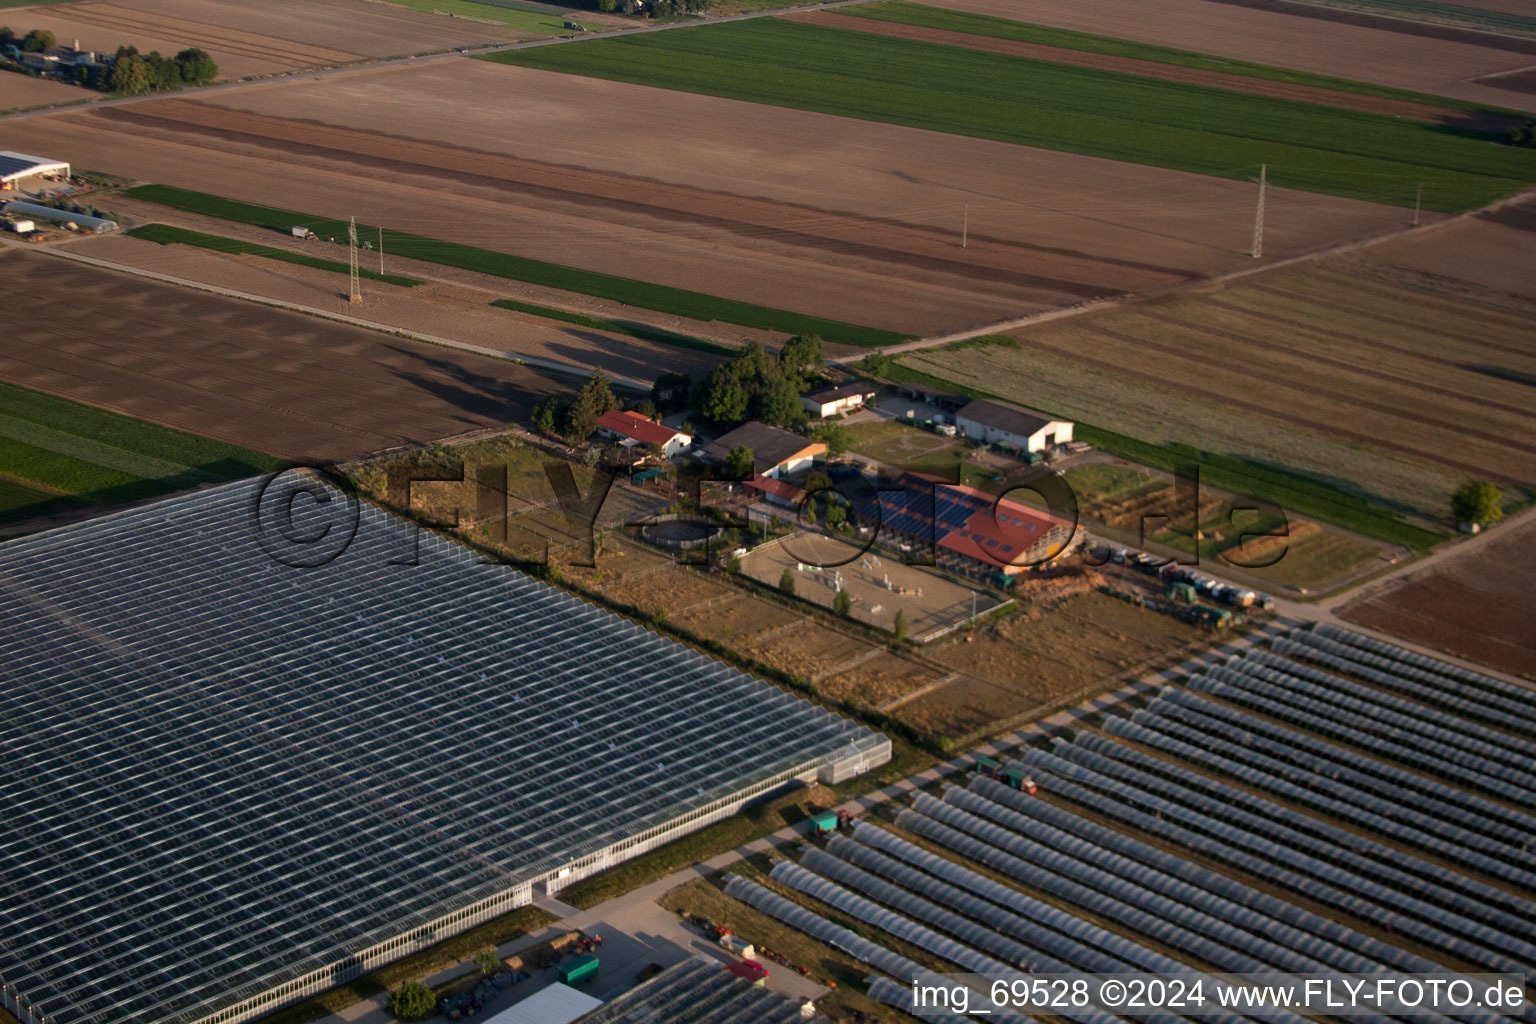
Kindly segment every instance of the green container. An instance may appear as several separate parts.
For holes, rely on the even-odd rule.
[[[814,830],[819,833],[835,831],[838,824],[838,820],[836,812],[814,816],[811,820]]]
[[[1002,767],[1001,762],[986,756],[979,755],[975,757],[972,770],[977,773],[989,776],[995,776],[996,772]]]
[[[597,956],[589,953],[580,956],[561,965],[558,972],[559,980],[563,983],[569,985],[576,985],[595,977],[599,971],[600,963]]]

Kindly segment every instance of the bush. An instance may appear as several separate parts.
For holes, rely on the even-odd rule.
[[[777,588],[785,595],[792,596],[795,594],[795,576],[793,570],[786,567],[782,574]]]
[[[852,598],[846,589],[838,591],[833,603],[833,610],[836,615],[845,619],[851,617],[852,603]]]
[[[431,989],[420,981],[410,980],[405,982],[389,996],[388,1007],[391,1013],[402,1020],[414,1020],[436,1013],[436,999]]]
[[[904,610],[899,610],[894,621],[893,630],[895,640],[899,643],[905,640],[908,634],[909,626],[907,618]]]
[[[1495,521],[1502,517],[1502,493],[1498,487],[1487,481],[1469,481],[1455,491],[1451,500],[1453,514],[1457,522],[1484,525]]]

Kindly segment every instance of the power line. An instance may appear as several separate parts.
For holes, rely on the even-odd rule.
[[[360,303],[362,299],[360,291],[359,276],[358,241],[355,217],[351,217],[349,224],[349,259],[350,283],[349,302],[354,303]]]

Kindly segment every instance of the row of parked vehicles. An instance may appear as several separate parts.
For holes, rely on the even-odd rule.
[[[1132,553],[1122,548],[1111,553],[1111,560],[1137,571],[1154,576],[1169,587],[1168,595],[1171,599],[1194,603],[1199,597],[1241,609],[1274,610],[1275,602],[1272,596],[1218,580],[1193,568],[1144,552]]]

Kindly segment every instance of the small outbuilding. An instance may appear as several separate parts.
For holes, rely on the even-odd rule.
[[[868,403],[872,401],[878,393],[875,387],[859,383],[850,383],[845,385],[822,388],[802,396],[801,403],[811,413],[824,418],[848,413],[864,407]]]
[[[751,421],[731,431],[706,447],[706,456],[716,463],[725,464],[730,452],[738,447],[744,447],[753,452],[756,476],[783,479],[811,466],[816,457],[825,455],[827,448],[825,443],[813,441],[797,434],[756,421]]]
[[[970,402],[956,413],[955,424],[964,436],[981,443],[1010,445],[1024,452],[1038,452],[1072,441],[1073,423],[1004,403],[979,399]]]
[[[632,411],[610,410],[599,419],[599,434],[616,439],[622,444],[632,446],[652,444],[660,448],[664,457],[670,459],[686,451],[693,443],[692,435],[666,427],[639,413]]]
[[[0,212],[14,216],[24,216],[28,218],[75,225],[79,228],[97,234],[104,234],[118,230],[118,224],[114,221],[99,217],[56,209],[38,204],[23,202],[9,202],[0,207]]]

